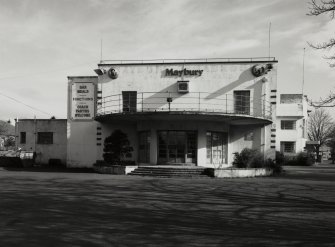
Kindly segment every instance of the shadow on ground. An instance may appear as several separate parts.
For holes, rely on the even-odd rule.
[[[292,169],[288,168],[285,177],[234,179],[162,179],[92,174],[85,174],[14,171],[0,170],[0,246],[332,246],[335,242],[335,188],[334,184],[335,172],[334,167],[329,168]],[[311,176],[322,177],[323,172],[328,176],[321,180],[307,178]],[[324,172],[324,169],[329,169],[333,172]]]

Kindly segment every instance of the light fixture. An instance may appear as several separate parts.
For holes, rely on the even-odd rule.
[[[115,79],[118,78],[118,74],[116,70],[114,68],[110,68],[108,71],[108,75],[111,79]]]
[[[94,69],[94,72],[98,75],[102,75],[106,73],[106,70],[104,69],[97,68],[99,69]]]

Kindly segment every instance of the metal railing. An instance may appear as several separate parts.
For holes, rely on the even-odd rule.
[[[185,94],[168,92],[124,92],[124,94],[109,95],[98,100],[97,115],[103,115],[119,113],[150,112],[183,112],[206,113],[215,113],[222,114],[243,115],[271,119],[271,106],[270,102],[266,100],[264,95],[256,98],[249,96],[226,94],[222,94],[202,92],[194,92]]]
[[[205,58],[183,59],[159,59],[133,60],[102,60],[101,59],[100,64],[130,64],[128,63],[135,64],[158,63],[187,63],[208,62],[247,62],[268,61],[276,61],[275,57],[252,57],[250,58]]]

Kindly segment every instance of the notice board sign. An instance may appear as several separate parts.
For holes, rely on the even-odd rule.
[[[71,119],[76,120],[93,120],[95,116],[95,87],[94,83],[90,82],[76,82],[71,85]]]

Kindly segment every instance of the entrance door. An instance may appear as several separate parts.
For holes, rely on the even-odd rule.
[[[162,164],[167,163],[171,164],[186,163],[196,163],[196,131],[158,131],[158,163]]]
[[[207,163],[210,164],[227,164],[227,133],[219,132],[207,132],[206,137],[207,135]]]

